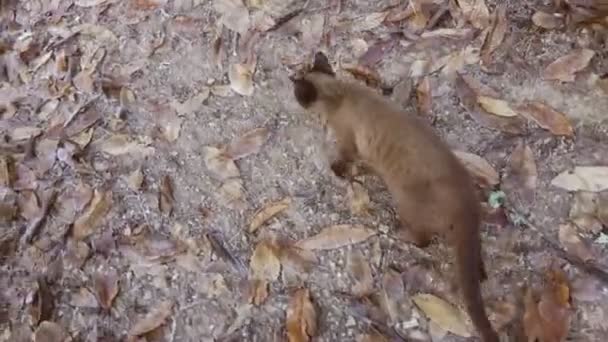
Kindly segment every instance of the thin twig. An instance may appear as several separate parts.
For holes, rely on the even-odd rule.
[[[428,22],[425,28],[425,30],[431,30],[438,24],[440,19],[449,11],[449,5],[447,4],[443,4],[435,13]]]
[[[30,223],[27,227],[23,236],[23,241],[28,244],[30,244],[35,236],[37,236],[41,228],[44,224],[49,213],[50,209],[54,204],[57,197],[57,191],[53,189],[48,197],[44,202],[40,212],[40,215],[30,222]]]
[[[581,269],[587,273],[596,277],[603,282],[608,283],[608,272],[604,270],[596,263],[592,261],[590,262],[586,262],[578,257],[570,254],[563,249],[553,238],[549,236],[535,225],[522,214],[512,209],[508,209],[509,214],[518,217],[519,220],[530,229],[537,233],[548,245],[556,251],[559,257],[567,261],[571,264]]]

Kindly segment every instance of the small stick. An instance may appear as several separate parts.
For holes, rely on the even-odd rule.
[[[31,244],[32,240],[39,232],[41,228],[45,222],[51,208],[56,200],[57,196],[57,192],[53,189],[48,197],[44,202],[41,211],[40,215],[33,220],[27,227],[25,232],[23,236],[23,241],[28,244]]]

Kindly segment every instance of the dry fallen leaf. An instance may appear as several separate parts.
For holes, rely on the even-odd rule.
[[[110,270],[106,272],[97,272],[94,276],[94,287],[100,306],[106,310],[109,310],[112,306],[114,299],[118,293],[119,289],[119,278],[118,273],[114,270]]]
[[[510,201],[523,210],[530,208],[535,199],[536,187],[538,176],[537,169],[533,153],[529,146],[521,140],[514,149],[511,154],[507,168],[506,175],[502,180],[501,188],[506,194]]]
[[[576,229],[573,225],[569,224],[561,224],[559,230],[559,238],[560,242],[566,249],[570,253],[574,255],[584,261],[594,260],[594,256],[592,252],[587,244],[578,233]]]
[[[485,187],[492,187],[498,184],[500,180],[498,172],[483,158],[475,154],[467,152],[454,150],[453,152],[460,161],[467,169],[474,178],[476,182]]]
[[[111,135],[108,139],[101,142],[100,147],[101,151],[108,154],[113,156],[117,156],[126,154],[139,155],[143,157],[148,156],[154,153],[155,149],[153,148],[137,142],[130,139],[128,135],[124,134]]]
[[[110,210],[112,205],[112,191],[101,191],[96,189],[94,193],[93,198],[89,204],[88,208],[83,212],[81,216],[77,218],[73,225],[73,237],[77,240],[82,240],[86,238],[94,232]]]
[[[600,192],[608,189],[608,167],[602,166],[576,166],[572,171],[568,170],[561,173],[551,181],[551,185],[570,191],[581,191]]]
[[[537,26],[545,29],[549,29],[549,30],[558,28],[562,26],[564,22],[563,17],[560,17],[553,14],[546,13],[541,11],[538,11],[533,14],[532,18],[532,22]]]
[[[311,340],[316,335],[317,329],[317,315],[316,310],[310,298],[310,294],[308,289],[303,288],[297,290],[292,296],[288,305],[286,316],[286,326],[288,341],[291,342],[306,342]]]
[[[64,342],[69,336],[63,327],[58,324],[54,322],[48,321],[42,321],[34,333],[33,340],[35,342]]]
[[[246,6],[244,5],[242,0],[214,0],[213,5],[214,9],[221,15],[221,23],[231,30],[243,35],[249,30],[251,21],[249,16],[249,12]]]
[[[471,337],[471,328],[467,322],[466,315],[456,307],[442,299],[430,294],[417,294],[412,299],[417,306],[422,310],[429,319],[443,329],[463,337]]]
[[[144,180],[144,177],[141,166],[132,171],[126,179],[127,180],[127,184],[132,190],[137,191],[141,188],[142,185]]]
[[[226,156],[223,149],[218,148],[210,146],[206,146],[203,148],[204,160],[206,165],[209,170],[217,176],[221,180],[226,180],[232,178],[236,178],[240,177],[240,173],[237,167],[232,158]]]
[[[172,312],[173,302],[169,300],[166,300],[156,305],[142,318],[131,328],[129,332],[129,336],[140,336],[149,332],[159,327],[164,324],[166,320]]]
[[[288,209],[291,204],[291,198],[287,197],[278,201],[269,203],[260,209],[254,214],[248,229],[249,232],[252,233],[256,232],[263,224],[273,217],[287,209]]]
[[[99,303],[96,297],[90,290],[85,287],[81,287],[77,292],[72,294],[71,298],[70,305],[77,307],[86,308],[97,308]]]
[[[358,182],[351,182],[347,190],[347,196],[350,206],[351,213],[354,215],[370,216],[370,200],[368,192],[366,188]]]
[[[484,42],[481,48],[481,57],[485,64],[489,64],[491,55],[501,44],[504,39],[507,32],[508,26],[508,21],[506,15],[506,4],[502,4],[498,5],[495,11],[492,16],[489,31],[485,38]]]
[[[277,254],[277,248],[267,241],[261,241],[256,247],[250,261],[250,287],[251,285],[250,301],[255,305],[259,305],[263,303],[268,296],[268,284],[276,280],[280,274],[281,268],[281,264]]]
[[[355,226],[347,224],[343,224],[341,225],[335,225],[326,228],[316,235],[297,242],[296,246],[303,249],[310,250],[325,250],[334,249],[363,242],[372,236],[376,235],[376,232],[363,226]]]
[[[250,65],[238,63],[235,63],[230,66],[228,74],[231,89],[235,92],[241,95],[246,96],[251,96],[254,91],[253,76],[255,69],[255,63],[251,63]]]
[[[457,2],[465,18],[470,21],[473,26],[478,29],[482,29],[486,28],[489,24],[490,20],[490,14],[484,0],[458,0]]]
[[[517,116],[517,113],[511,109],[507,101],[486,96],[481,95],[477,97],[477,100],[483,109],[492,114],[505,117],[512,117]]]
[[[168,175],[164,175],[161,180],[159,192],[159,208],[161,212],[169,216],[173,210],[174,200],[175,202],[174,195],[174,191],[172,182]]]
[[[163,136],[168,142],[172,142],[176,141],[179,137],[183,120],[176,113],[172,111],[167,111],[160,115],[159,120],[159,127],[161,132]]]
[[[479,49],[475,48],[471,46],[468,46],[460,50],[456,51],[448,55],[446,61],[441,61],[444,65],[442,71],[443,74],[450,78],[452,78],[463,69],[466,65],[477,64],[479,61]],[[437,68],[437,66],[432,66],[431,69]]]
[[[574,194],[573,200],[569,214],[569,219],[579,228],[592,233],[599,233],[602,229],[602,223],[600,219],[600,199],[597,193],[583,191],[579,191]]]
[[[133,5],[136,9],[143,10],[152,10],[161,6],[165,4],[167,0],[133,0]]]
[[[570,327],[571,320],[570,287],[569,282],[566,276],[560,269],[549,271],[546,277],[546,283],[540,294],[540,298],[529,288],[527,289],[524,300],[525,306],[525,312],[523,318],[523,324],[525,333],[529,341],[551,341],[560,342],[564,341],[568,334]]]
[[[377,71],[370,67],[362,65],[353,64],[342,65],[342,69],[352,74],[355,79],[363,81],[367,85],[373,88],[378,88],[382,86],[382,81]]]
[[[268,139],[270,131],[265,126],[248,131],[225,148],[225,155],[233,160],[237,160],[259,152],[262,146]]]
[[[28,312],[31,324],[35,326],[40,322],[51,318],[54,308],[54,300],[49,288],[46,280],[42,278],[38,278],[36,281],[36,289],[26,300],[28,307]]]
[[[571,82],[575,80],[575,74],[587,67],[591,60],[595,55],[595,51],[588,49],[577,49],[572,52],[559,58],[546,67],[543,74],[543,78],[549,80],[558,80],[564,82]]]
[[[357,297],[362,297],[370,294],[373,290],[374,283],[371,268],[366,259],[360,251],[355,248],[348,253],[347,265],[349,274],[354,280],[354,285],[351,289],[351,293]]]
[[[432,98],[430,82],[428,77],[424,77],[420,82],[416,88],[417,103],[418,113],[421,115],[427,116],[432,114]]]
[[[385,11],[383,12],[377,12],[371,13],[367,15],[363,18],[359,18],[359,20],[356,20],[356,24],[351,28],[354,30],[359,32],[364,31],[368,31],[380,26],[387,16],[389,12]]]
[[[533,121],[542,128],[548,130],[555,135],[572,136],[574,132],[573,128],[565,114],[559,112],[545,103],[540,101],[532,101],[518,108],[518,112],[525,117]]]
[[[75,88],[84,93],[91,94],[95,91],[94,82],[93,72],[89,70],[82,70],[75,76],[72,81],[73,81]]]

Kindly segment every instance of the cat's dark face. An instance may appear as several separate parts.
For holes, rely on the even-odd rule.
[[[316,52],[312,66],[311,68],[300,73],[304,75],[290,77],[294,85],[294,95],[298,103],[304,108],[308,108],[318,99],[319,93],[316,87],[311,81],[306,79],[306,73],[320,73],[335,77],[335,73],[332,68],[327,57],[321,52]]]

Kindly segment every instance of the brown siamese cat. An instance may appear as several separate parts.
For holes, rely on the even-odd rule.
[[[411,242],[422,248],[429,244],[434,234],[444,235],[455,250],[457,270],[466,308],[474,324],[485,342],[498,342],[499,338],[487,318],[479,284],[486,276],[481,256],[481,242],[479,230],[481,219],[481,210],[474,185],[469,173],[447,146],[425,122],[413,115],[409,115],[380,95],[365,86],[337,79],[325,55],[317,51],[311,69],[292,77],[295,99],[306,110],[319,114],[323,122],[333,130],[336,136],[338,157],[330,164],[335,175],[343,178],[348,177],[347,171],[354,162],[362,162],[365,169],[372,170],[383,179],[396,204],[403,235]]]

